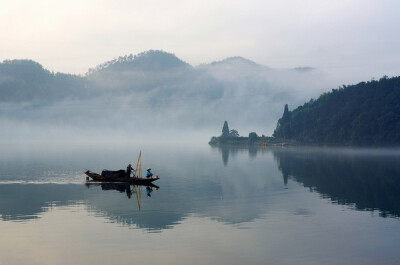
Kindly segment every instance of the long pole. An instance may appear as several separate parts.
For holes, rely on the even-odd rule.
[[[142,178],[141,160],[141,151],[140,151],[137,164],[136,167],[135,174],[137,178]]]
[[[137,178],[142,178],[141,158],[141,151],[140,151],[137,164],[136,167],[135,174]],[[137,201],[139,209],[140,211],[141,207],[141,190],[140,186],[134,185],[134,189],[136,194]]]

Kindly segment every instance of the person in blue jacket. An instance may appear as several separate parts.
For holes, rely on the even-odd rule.
[[[153,174],[151,171],[151,168],[147,168],[146,177],[147,178],[152,178]]]
[[[146,188],[146,192],[148,197],[151,197],[151,194],[153,190],[152,187],[147,186]]]

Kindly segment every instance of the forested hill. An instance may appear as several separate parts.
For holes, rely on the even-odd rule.
[[[282,118],[278,122],[277,126],[274,132],[274,136],[278,138],[293,139],[303,143],[331,144],[346,145],[371,146],[390,145],[400,145],[400,77],[396,77],[390,78],[384,77],[377,81],[363,82],[356,85],[344,86],[338,89],[334,89],[330,92],[322,94],[317,100],[312,100],[290,112],[286,104]]]
[[[89,94],[89,92],[85,90],[85,80],[81,76],[59,73],[54,73],[43,68],[43,66],[38,63],[31,60],[6,60],[0,63],[0,102],[17,102],[34,101],[39,100],[43,102],[48,102],[68,98],[78,98]]]
[[[150,51],[143,52],[136,55],[129,55],[121,56],[117,58],[99,65],[94,68],[89,69],[87,75],[89,76],[98,73],[103,73],[109,71],[120,71],[124,72],[129,71],[145,71],[156,72],[174,69],[179,68],[191,68],[191,66],[177,57],[173,54],[162,51],[152,50],[148,50]]]

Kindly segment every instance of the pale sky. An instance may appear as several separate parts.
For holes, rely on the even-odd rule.
[[[365,78],[400,75],[400,1],[396,0],[218,0],[185,1],[177,0],[164,1],[160,0],[137,1],[133,0],[70,0],[66,1],[48,0],[0,0],[0,61],[7,59],[32,59],[42,64],[45,68],[57,72],[84,74],[89,68],[122,55],[139,53],[151,49],[158,49],[173,53],[183,60],[193,65],[210,62],[232,56],[242,56],[261,64],[276,68],[290,68],[300,66],[310,66],[323,70],[337,72],[338,76],[353,74]]]

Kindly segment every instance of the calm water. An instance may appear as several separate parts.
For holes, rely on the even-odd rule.
[[[292,148],[248,149],[175,146],[160,146],[154,147],[110,145],[87,145],[71,144],[66,146],[52,145],[47,147],[32,145],[3,145],[0,151],[0,264],[240,264],[400,264],[400,150],[364,150],[360,149]],[[135,164],[140,149],[142,150],[144,167],[152,167],[154,173],[162,178],[156,182],[160,189],[147,190],[121,185],[85,185],[84,170],[89,169],[98,173],[103,169],[124,169],[128,163]],[[140,208],[137,198],[140,194]]]

